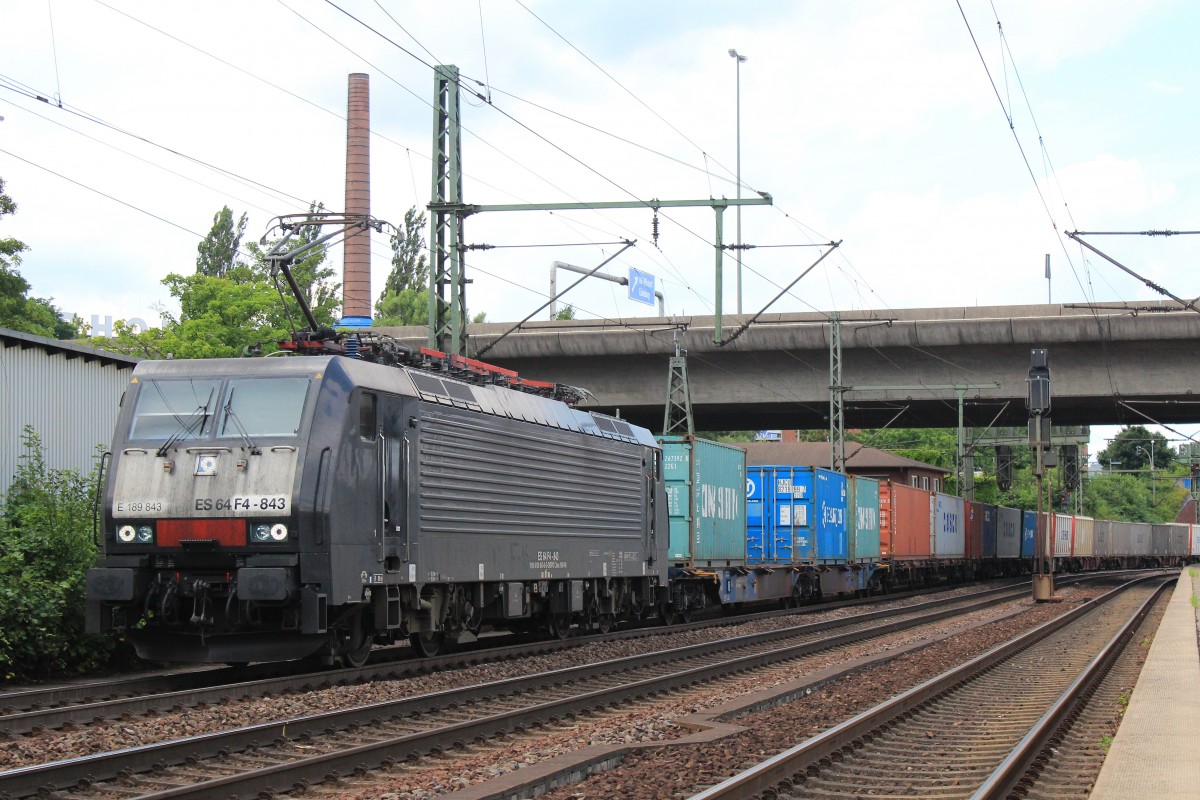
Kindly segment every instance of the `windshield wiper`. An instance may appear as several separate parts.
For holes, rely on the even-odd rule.
[[[209,416],[208,409],[216,387],[213,387],[210,391],[209,395],[205,402],[180,421],[180,426],[160,447],[156,452],[157,457],[165,457],[170,447],[186,436],[190,437],[198,432],[202,432]],[[198,421],[199,427],[195,428]]]
[[[231,387],[227,401],[223,409],[225,418],[234,424],[236,430],[247,447],[251,455],[261,455],[261,451],[259,447],[254,444],[240,420],[237,414],[233,411],[232,404],[233,397],[236,387]],[[224,425],[221,432],[224,433]]]

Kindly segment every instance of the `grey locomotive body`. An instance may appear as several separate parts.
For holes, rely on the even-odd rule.
[[[488,625],[513,629],[543,627],[562,635],[572,626],[606,627],[656,611],[667,602],[665,555],[668,536],[660,448],[645,430],[553,400],[495,385],[473,385],[436,372],[383,366],[340,356],[143,362],[136,369],[118,424],[105,491],[104,555],[86,582],[90,631],[123,629],[145,659],[235,663],[325,655],[360,664],[372,645],[407,637],[425,654]]]

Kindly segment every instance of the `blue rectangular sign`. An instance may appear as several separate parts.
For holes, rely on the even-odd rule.
[[[649,305],[655,305],[655,277],[651,274],[642,272],[631,267],[629,271],[628,296],[632,300]]]

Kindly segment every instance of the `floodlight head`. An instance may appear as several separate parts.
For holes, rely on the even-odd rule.
[[[738,53],[736,49],[732,48],[728,50],[729,55],[734,58],[740,63],[748,60],[748,56],[742,55]]]

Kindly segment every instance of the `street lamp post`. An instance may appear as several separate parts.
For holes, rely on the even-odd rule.
[[[1146,454],[1149,460],[1150,468],[1150,479],[1152,490],[1152,504],[1156,506],[1156,487],[1154,478],[1155,464],[1154,466],[1153,444],[1149,450],[1139,445],[1134,446],[1136,451],[1140,451]]]
[[[747,56],[739,54],[736,49],[730,48],[728,52],[729,56],[735,59],[737,79],[736,104],[736,146],[737,150],[736,165],[737,199],[741,200],[742,183],[740,176],[741,159],[740,154],[740,64],[748,60]],[[737,313],[742,314],[742,239],[741,204],[736,207],[736,242],[737,264]]]

